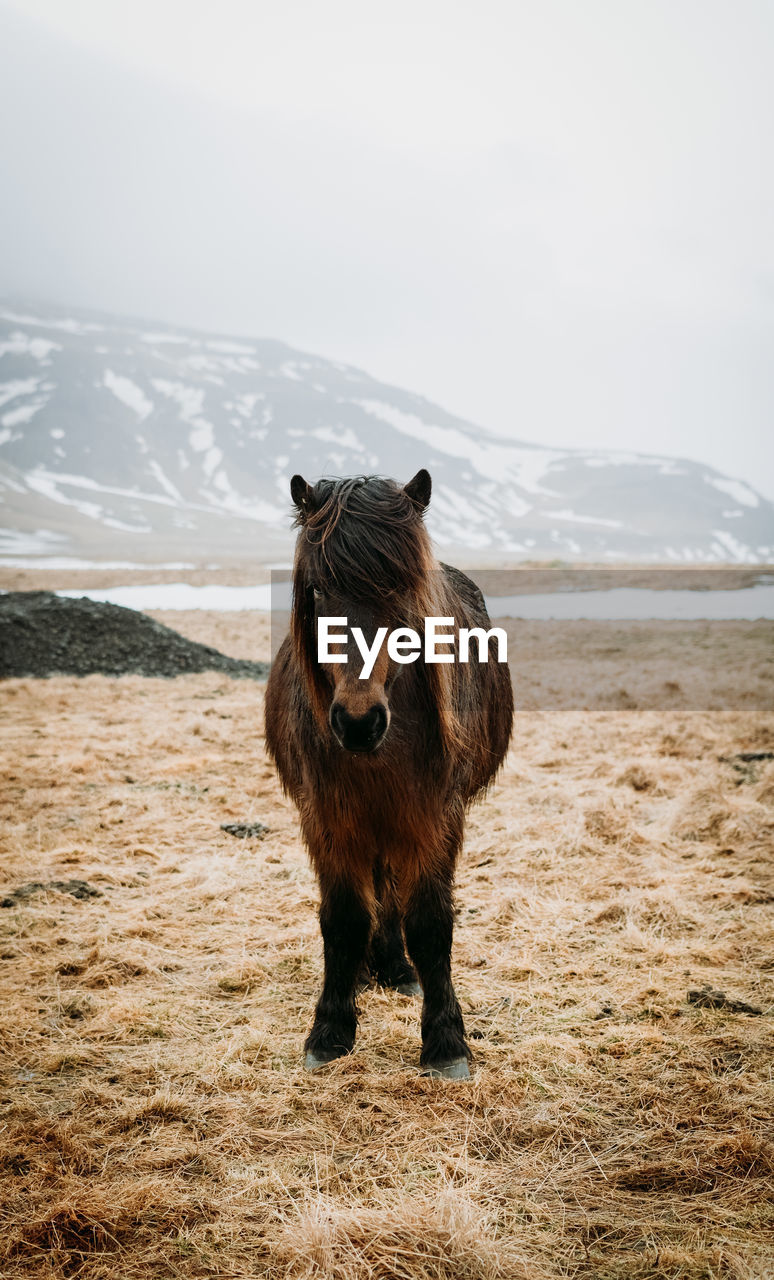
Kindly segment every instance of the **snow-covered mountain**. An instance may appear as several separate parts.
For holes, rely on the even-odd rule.
[[[0,308],[0,487],[4,509],[1,550],[149,559],[166,557],[269,556],[290,546],[288,480],[295,470],[309,477],[380,472],[405,481],[422,465],[431,471],[434,485],[429,524],[439,546],[492,556],[604,560],[757,561],[774,559],[774,505],[743,483],[691,461],[622,452],[560,449],[506,441],[409,392],[380,383],[358,369],[300,352],[278,341],[232,338],[87,313],[7,304]]]

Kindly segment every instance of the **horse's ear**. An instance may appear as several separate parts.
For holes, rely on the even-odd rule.
[[[431,477],[427,469],[421,469],[416,474],[404,487],[404,491],[423,512],[430,500],[432,487]]]
[[[295,474],[292,478],[290,484],[290,490],[292,499],[297,509],[302,520],[310,513],[312,488],[300,474]]]

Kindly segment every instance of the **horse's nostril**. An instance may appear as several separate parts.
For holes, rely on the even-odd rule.
[[[347,715],[343,708],[340,704],[336,703],[331,707],[330,719],[332,727],[337,736],[342,737],[346,728]]]
[[[340,703],[334,703],[330,712],[330,722],[334,732],[342,745],[347,749],[353,751],[371,751],[379,744],[387,728],[388,720],[386,708],[380,704],[374,704],[363,717],[352,717]]]
[[[387,717],[385,708],[380,704],[375,704],[369,711],[365,719],[370,722],[369,726],[371,734],[375,737],[381,737],[386,729],[387,725]]]

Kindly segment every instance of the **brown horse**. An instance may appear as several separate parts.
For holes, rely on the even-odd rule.
[[[370,648],[379,627],[415,629],[421,636],[426,617],[454,618],[454,628],[490,626],[481,592],[464,574],[435,560],[422,516],[431,496],[431,476],[423,469],[405,487],[379,477],[319,481],[313,486],[296,474],[290,483],[300,531],[295,556],[291,628],[272,667],[266,694],[266,740],[284,787],[299,808],[302,831],[321,890],[320,922],[324,947],[325,979],[305,1048],[307,1069],[316,1068],[353,1049],[357,1023],[356,990],[367,976],[407,994],[423,994],[421,1064],[429,1074],[466,1079],[470,1054],[451,977],[454,873],[462,842],[466,806],[487,788],[504,759],[512,727],[513,697],[507,664],[495,660],[460,662],[395,661],[383,643],[370,674],[363,679],[364,661],[348,630],[345,660],[318,663],[317,633],[319,617],[346,618],[349,629],[359,626]]]

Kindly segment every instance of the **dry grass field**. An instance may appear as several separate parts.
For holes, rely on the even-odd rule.
[[[96,677],[6,681],[2,688],[2,1077],[0,1081],[0,1274],[6,1279],[159,1280],[163,1277],[340,1277],[344,1280],[545,1280],[568,1277],[756,1280],[774,1274],[774,1148],[772,1144],[774,760],[742,761],[739,754],[774,752],[772,700],[746,695],[735,710],[636,709],[524,711],[519,717],[507,766],[485,803],[472,811],[459,878],[455,978],[476,1058],[470,1084],[420,1077],[417,1002],[377,990],[365,992],[355,1053],[313,1077],[301,1071],[301,1050],[322,972],[315,885],[300,844],[295,812],[282,797],[262,745],[262,685],[205,674],[170,681]],[[267,629],[247,645],[247,618],[164,619],[239,656],[261,657]],[[263,839],[234,839],[220,824],[261,821],[270,829]],[[771,627],[754,640],[771,660]],[[688,649],[674,685],[691,676]]]

